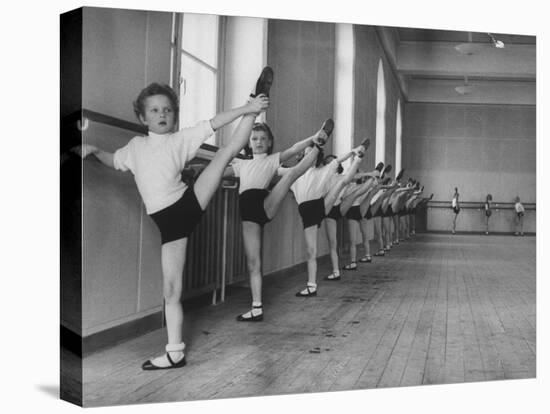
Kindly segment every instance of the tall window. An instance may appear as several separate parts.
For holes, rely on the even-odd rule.
[[[395,152],[396,150],[395,157],[395,170],[397,174],[402,168],[402,122],[400,104],[400,99],[397,103],[396,124],[396,143]]]
[[[337,154],[341,154],[350,150],[353,145],[354,101],[354,74],[355,44],[354,33],[352,24],[336,24],[336,54],[334,107],[335,129],[333,139],[333,152]]]
[[[383,67],[382,60],[380,59],[378,68],[377,85],[377,92],[376,109],[377,113],[376,120],[376,148],[375,153],[376,163],[381,162],[385,162],[385,120],[386,100],[386,96]]]
[[[174,43],[179,52],[176,56],[176,67],[180,74],[174,79],[179,85],[180,103],[179,124],[180,128],[191,126],[200,120],[212,118],[216,114],[218,106],[218,92],[219,72],[220,16],[213,15],[185,13],[176,16],[174,25],[177,29],[175,35]],[[214,144],[216,139],[212,137],[206,142]]]

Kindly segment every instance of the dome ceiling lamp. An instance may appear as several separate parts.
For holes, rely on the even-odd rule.
[[[479,52],[487,46],[483,43],[472,43],[472,33],[468,31],[468,42],[459,44],[454,46],[455,50],[464,55],[473,55]],[[492,46],[499,49],[503,49],[505,46],[502,41],[496,39],[491,33],[487,33],[490,39]]]

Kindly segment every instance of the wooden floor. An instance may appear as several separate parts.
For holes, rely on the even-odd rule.
[[[84,405],[88,406],[281,394],[524,378],[535,377],[536,336],[535,331],[535,237],[424,234],[393,248],[388,256],[360,266],[358,271],[345,273],[340,282],[320,281],[319,296],[311,298],[296,298],[293,293],[304,287],[305,273],[265,281],[264,322],[250,324],[235,322],[235,316],[249,307],[249,292],[246,288],[233,289],[226,303],[216,306],[204,306],[186,313],[187,366],[182,369],[144,373],[139,366],[143,361],[161,352],[165,343],[165,332],[161,330],[84,358]],[[318,272],[324,276],[330,272],[328,262],[323,261]]]

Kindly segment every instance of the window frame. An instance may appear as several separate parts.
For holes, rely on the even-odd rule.
[[[224,86],[224,77],[222,74],[222,69],[225,64],[225,38],[226,16],[216,15],[212,15],[218,18],[217,49],[217,68],[216,68],[189,52],[183,49],[183,36],[184,14],[194,14],[192,13],[174,12],[172,19],[171,50],[170,57],[171,61],[170,70],[170,85],[174,90],[181,102],[182,92],[182,85],[184,80],[182,76],[182,58],[184,55],[198,63],[202,66],[215,73],[216,88],[215,107],[215,113],[211,115],[213,117],[222,110],[223,106]],[[217,146],[220,141],[219,133],[215,133],[213,142],[209,143]],[[180,115],[178,112],[177,121],[178,129],[181,129]]]

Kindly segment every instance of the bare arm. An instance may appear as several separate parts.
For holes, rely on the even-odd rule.
[[[269,105],[269,100],[266,96],[262,94],[257,97],[252,99],[246,104],[240,107],[221,112],[214,116],[210,121],[213,130],[216,130],[232,122],[241,116],[248,114],[257,114],[267,109]]]
[[[303,140],[297,142],[291,146],[291,147],[280,153],[280,161],[283,162],[287,160],[296,155],[302,151],[308,146],[309,146],[318,133],[317,133]]]
[[[101,162],[105,165],[111,168],[114,168],[113,154],[102,150],[92,145],[87,144],[83,144],[82,146],[73,147],[72,151],[80,155],[83,159],[92,154]]]

